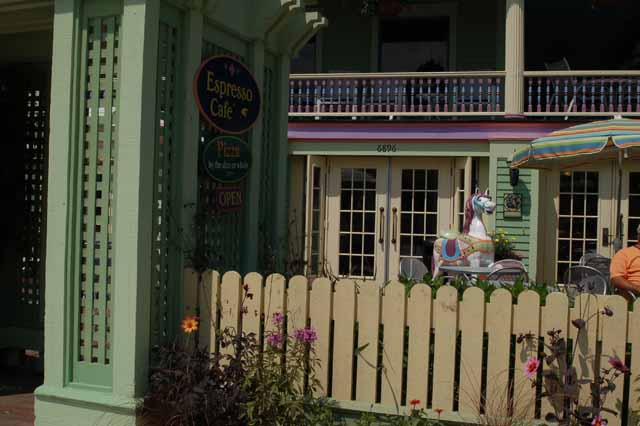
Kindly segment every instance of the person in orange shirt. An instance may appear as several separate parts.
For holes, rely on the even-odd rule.
[[[610,271],[611,283],[618,293],[629,299],[631,294],[640,295],[640,224],[637,229],[639,240],[635,245],[622,249],[615,254],[611,262]]]

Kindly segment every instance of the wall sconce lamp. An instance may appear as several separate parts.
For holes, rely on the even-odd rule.
[[[519,181],[519,169],[515,168],[510,168],[510,185],[513,187],[517,186],[517,185]]]

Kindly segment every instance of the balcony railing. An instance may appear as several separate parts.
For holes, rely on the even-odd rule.
[[[310,74],[291,75],[289,91],[289,117],[362,117],[497,116],[504,115],[504,98],[510,94],[505,92],[505,72],[472,72],[400,73]],[[521,111],[512,111],[527,116],[609,116],[615,114],[640,117],[640,71],[526,71],[524,75],[524,100]]]
[[[525,72],[525,100],[526,106],[524,111],[526,115],[563,116],[578,116],[620,114],[634,115],[640,113],[640,72],[636,71],[562,71],[548,72]]]
[[[503,115],[504,72],[442,72],[437,73],[308,74],[292,75],[290,79],[289,116],[408,116]]]

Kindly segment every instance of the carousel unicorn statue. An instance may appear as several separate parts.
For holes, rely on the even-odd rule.
[[[435,241],[433,256],[433,277],[437,277],[440,272],[440,266],[445,265],[470,266],[475,267],[488,266],[494,262],[494,247],[492,238],[488,234],[482,219],[482,213],[491,214],[495,211],[496,204],[491,199],[488,188],[483,194],[477,188],[475,192],[465,203],[465,219],[463,227],[463,233],[460,234],[452,230],[444,233],[440,238]]]

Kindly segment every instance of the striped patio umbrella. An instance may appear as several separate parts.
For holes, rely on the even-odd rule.
[[[640,120],[622,119],[613,119],[582,124],[555,131],[544,137],[534,140],[527,146],[513,153],[511,167],[522,168],[552,168],[556,166],[563,168],[568,168],[584,164],[591,164],[595,161],[604,160],[614,160],[620,158],[620,154],[625,154],[627,159],[631,155],[640,156],[640,149],[637,153],[633,148],[640,148]]]
[[[511,167],[520,168],[552,169],[556,168],[565,169],[602,161],[618,161],[618,176],[616,242],[617,248],[621,247],[622,239],[621,195],[622,181],[622,159],[640,159],[640,120],[616,118],[615,119],[586,123],[555,131],[546,136],[532,141],[528,146],[516,151],[512,157]]]

